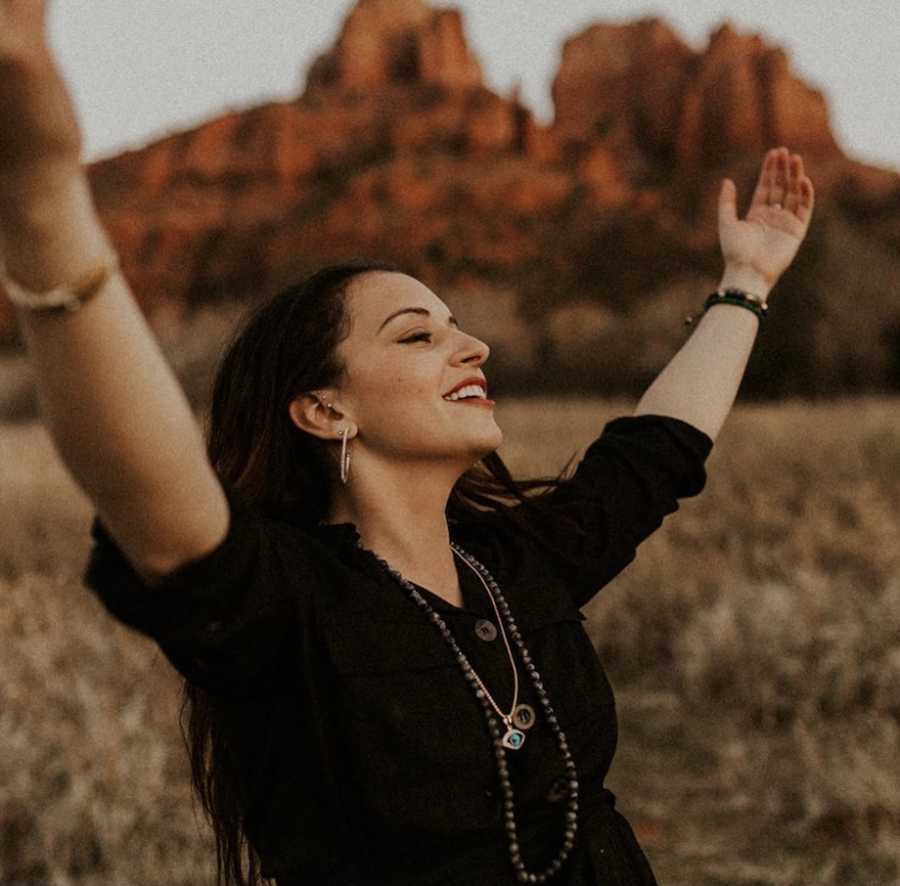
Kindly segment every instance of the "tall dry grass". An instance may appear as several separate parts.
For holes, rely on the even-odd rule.
[[[718,741],[708,749],[718,783],[745,802],[748,815],[769,820],[796,838],[824,831],[853,848],[900,860],[900,764],[897,755],[900,694],[900,401],[871,399],[834,403],[736,407],[709,459],[709,485],[642,546],[636,561],[588,605],[590,631],[617,684],[630,692],[666,692],[677,701],[678,716],[711,723]],[[195,814],[188,788],[186,758],[177,725],[179,681],[153,644],[112,621],[78,581],[88,553],[90,508],[61,466],[41,425],[25,424],[0,430],[0,884],[175,886],[212,882],[210,832]],[[605,420],[631,411],[630,402],[548,400],[499,402],[496,414],[507,439],[500,451],[518,474],[550,473],[599,434]],[[816,883],[846,882],[837,866],[818,875]],[[634,786],[645,795],[666,788],[659,780]],[[896,882],[896,866],[887,866],[880,883]],[[714,882],[746,882],[734,873]]]
[[[862,398],[819,404],[740,405],[733,411],[709,459],[707,487],[699,497],[689,500],[641,548],[635,562],[587,606],[591,634],[617,685],[664,691],[677,699],[683,718],[707,723],[720,786],[753,817],[771,822],[791,840],[834,839],[860,856],[884,854],[891,873],[877,883],[900,883],[900,585],[900,400]],[[627,405],[558,400],[505,405],[500,421],[509,434],[508,458],[514,467],[531,473],[558,464],[598,433],[603,421],[627,410]],[[819,873],[817,882],[845,882],[841,866]]]
[[[88,550],[91,507],[61,465],[43,427],[35,424],[0,430],[0,710],[0,880],[6,886],[42,886],[46,884],[197,884],[209,881],[209,835],[196,823],[186,785],[187,769],[177,728],[179,682],[155,645],[112,620],[79,582]]]

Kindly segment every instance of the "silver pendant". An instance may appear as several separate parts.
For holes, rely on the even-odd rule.
[[[512,721],[514,725],[520,729],[525,730],[531,728],[534,724],[536,717],[534,709],[529,704],[518,704],[515,709],[512,716]]]
[[[524,745],[525,739],[525,733],[515,728],[509,728],[502,738],[500,743],[505,747],[512,750],[518,750]]]

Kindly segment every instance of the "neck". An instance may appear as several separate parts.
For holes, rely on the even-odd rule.
[[[446,505],[454,484],[460,475],[460,470],[442,469],[433,462],[424,464],[418,469],[407,464],[393,469],[371,463],[359,467],[347,486],[340,485],[334,497],[332,511],[326,523],[352,522],[356,527],[363,545],[380,556],[410,580],[429,587],[451,583],[455,578],[454,556],[449,546],[450,538],[446,515]]]

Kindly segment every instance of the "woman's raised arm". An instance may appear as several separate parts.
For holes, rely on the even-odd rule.
[[[115,273],[98,294],[77,311],[46,312],[17,308],[17,316],[37,377],[42,416],[61,458],[133,565],[149,580],[211,550],[227,533],[229,506],[208,460],[202,436],[185,396],[163,356],[122,275]],[[98,217],[80,160],[82,138],[73,104],[46,41],[46,0],[0,0],[0,253],[7,276],[26,289],[41,292],[77,280],[109,256],[113,251]]]
[[[719,289],[740,288],[764,299],[794,258],[808,230],[814,205],[814,190],[800,156],[781,146],[766,153],[748,213],[743,221],[737,217],[735,184],[729,179],[722,180],[718,209],[718,229],[725,267]],[[758,331],[759,321],[745,308],[726,303],[713,304],[698,323],[696,330],[645,392],[634,414],[656,413],[679,418],[695,426],[715,440],[735,400]]]

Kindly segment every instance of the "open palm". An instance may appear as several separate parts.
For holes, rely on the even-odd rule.
[[[757,274],[772,286],[791,263],[808,230],[814,203],[814,190],[811,181],[805,174],[802,158],[797,154],[791,155],[786,147],[780,147],[767,151],[748,212],[743,220],[738,219],[736,208],[736,187],[730,179],[724,179],[720,193],[718,218],[720,243],[726,266],[739,267]]]

